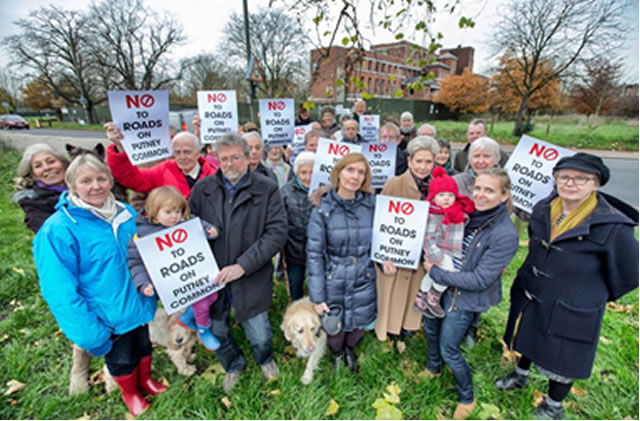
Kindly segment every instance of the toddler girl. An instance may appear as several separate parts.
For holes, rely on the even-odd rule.
[[[190,217],[190,210],[187,202],[180,192],[173,186],[163,186],[153,190],[149,195],[146,201],[145,208],[136,216],[137,234],[130,242],[128,247],[129,263],[129,268],[136,288],[147,296],[153,296],[155,292],[152,282],[134,242],[137,238],[149,235],[173,226]],[[195,315],[195,327],[201,343],[209,350],[214,351],[220,347],[220,342],[209,330],[210,323],[209,308],[216,301],[218,294],[214,293],[192,304]],[[218,229],[205,221],[201,220],[208,239],[215,239],[218,235]]]
[[[474,211],[474,204],[467,196],[459,195],[458,186],[454,179],[448,175],[443,167],[437,167],[433,170],[427,199],[430,203],[430,207],[425,234],[424,245],[424,259],[445,270],[454,271],[453,258],[462,258],[462,242],[464,234],[464,224],[469,214]],[[444,310],[440,304],[440,299],[447,286],[435,283],[427,273],[422,280],[414,307],[417,311],[429,318],[443,318],[445,314]]]

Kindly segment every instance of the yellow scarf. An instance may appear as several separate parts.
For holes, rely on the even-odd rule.
[[[551,205],[551,227],[550,242],[565,232],[579,225],[595,208],[597,204],[597,199],[596,192],[593,192],[590,196],[577,207],[563,218],[559,224],[558,221],[563,214],[562,200],[559,196],[552,200]]]

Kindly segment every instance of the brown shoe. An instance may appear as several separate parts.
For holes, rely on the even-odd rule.
[[[457,420],[462,420],[467,418],[474,409],[478,398],[474,398],[472,402],[468,404],[458,403],[453,418]]]

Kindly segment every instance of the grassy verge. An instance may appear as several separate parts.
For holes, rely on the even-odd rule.
[[[590,127],[585,124],[579,124],[577,121],[552,121],[547,134],[547,122],[540,121],[535,123],[535,128],[529,135],[536,138],[550,142],[559,146],[580,148],[628,151],[638,151],[638,143],[639,135],[637,121],[635,125],[622,121],[611,121]],[[438,136],[450,141],[466,142],[466,129],[469,122],[463,121],[430,121],[438,130]],[[514,122],[496,122],[491,130],[490,121],[486,121],[489,129],[489,136],[502,143],[509,143],[516,144],[519,139],[515,139],[510,135],[514,125]]]
[[[39,118],[42,123],[40,127],[44,129],[77,130],[100,131],[104,131],[104,128],[102,124],[88,124],[82,125],[78,123],[74,122],[68,122],[54,121],[55,119],[50,118],[26,117],[25,118],[30,124],[32,129],[36,129],[37,131],[35,120]],[[51,126],[49,125],[49,121],[51,121]]]
[[[347,370],[332,371],[328,356],[323,359],[311,385],[303,386],[300,382],[305,362],[290,355],[279,327],[287,301],[285,286],[277,283],[270,317],[274,333],[274,351],[281,370],[280,379],[266,384],[260,370],[250,356],[251,352],[240,327],[233,326],[233,334],[248,358],[249,364],[238,385],[228,397],[231,405],[228,409],[221,401],[225,396],[221,388],[223,374],[214,355],[196,345],[198,374],[188,378],[178,375],[163,349],[154,350],[154,373],[171,383],[169,391],[153,400],[152,409],[140,418],[147,419],[375,419],[376,411],[371,405],[384,394],[386,386],[394,382],[401,388],[400,402],[394,405],[406,419],[439,419],[451,417],[457,402],[454,379],[447,369],[437,380],[427,380],[418,375],[425,367],[427,348],[422,333],[407,340],[404,352],[378,341],[372,333],[367,334],[357,349],[360,356],[361,374],[353,375]],[[20,156],[18,152],[1,150],[0,157],[0,359],[4,363],[0,375],[0,393],[4,393],[10,379],[25,383],[25,388],[2,398],[0,419],[104,419],[125,418],[127,413],[118,392],[106,396],[103,385],[92,385],[88,394],[71,398],[67,394],[71,361],[71,344],[58,330],[57,325],[39,292],[36,272],[31,254],[32,234],[22,224],[23,215],[19,207],[9,201],[11,181]],[[607,311],[593,374],[589,380],[576,382],[575,391],[566,400],[565,419],[638,419],[638,290],[621,299],[620,304],[628,305],[629,314]],[[534,370],[529,387],[522,391],[498,393],[492,381],[512,369],[499,365],[502,349],[498,339],[502,336],[508,310],[508,289],[527,252],[521,247],[504,276],[503,295],[505,299],[482,317],[479,342],[473,350],[465,350],[465,356],[472,370],[475,391],[480,404],[471,418],[527,419],[532,416],[533,402],[538,392],[546,392],[546,379]],[[325,415],[332,398],[340,407],[335,415]],[[99,371],[104,359],[92,360],[91,373]]]

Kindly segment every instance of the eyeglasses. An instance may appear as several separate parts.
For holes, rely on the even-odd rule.
[[[243,155],[235,155],[231,156],[222,158],[219,160],[221,164],[227,164],[231,162],[233,163],[237,163],[239,161],[243,158]]]
[[[590,177],[578,175],[579,176],[572,177],[565,175],[561,175],[555,177],[557,184],[567,184],[570,182],[568,181],[573,181],[574,184],[578,186],[582,186],[586,184],[586,183],[595,179],[594,177]]]

